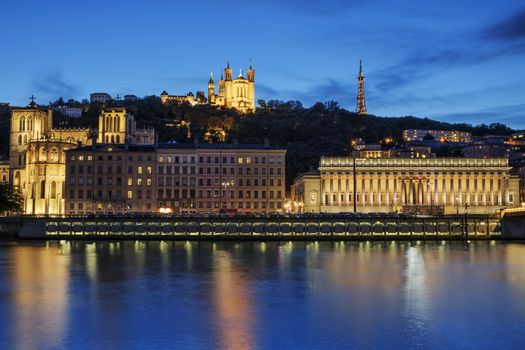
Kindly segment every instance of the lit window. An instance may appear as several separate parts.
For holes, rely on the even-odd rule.
[[[138,166],[138,170],[137,170],[139,175],[141,175],[143,173],[143,169],[142,166]]]
[[[137,184],[138,186],[142,186],[142,178],[138,178],[137,180]]]
[[[152,182],[152,179],[151,178],[147,178],[147,186],[151,186]]]
[[[132,186],[132,179],[130,176],[127,181],[128,185],[128,186]]]
[[[129,190],[131,191],[127,191],[127,197],[128,199],[132,199],[133,197],[133,191]]]
[[[147,174],[151,174],[152,172],[152,168],[153,167],[149,166],[147,168]]]
[[[243,158],[241,157],[238,158],[238,163],[241,164],[243,164]]]

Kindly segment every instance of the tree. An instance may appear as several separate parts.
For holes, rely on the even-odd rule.
[[[0,183],[0,212],[16,212],[21,211],[22,207],[23,200],[19,192],[15,190],[12,186],[6,183]]]

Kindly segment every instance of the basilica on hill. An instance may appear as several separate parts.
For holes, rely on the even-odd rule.
[[[255,100],[254,83],[255,71],[251,64],[245,77],[241,69],[238,77],[233,78],[232,70],[228,61],[227,67],[224,70],[218,83],[218,90],[216,94],[215,82],[213,78],[213,74],[210,74],[210,78],[208,82],[208,91],[207,98],[202,91],[197,92],[196,96],[191,92],[186,95],[170,95],[164,90],[160,96],[162,103],[168,103],[172,102],[179,103],[188,103],[191,105],[204,104],[208,104],[212,106],[220,107],[233,108],[242,113],[250,113],[255,111]]]

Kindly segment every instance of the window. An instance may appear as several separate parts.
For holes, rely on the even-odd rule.
[[[133,199],[133,191],[129,190],[128,192],[127,190],[127,198],[129,199]]]
[[[138,166],[137,168],[137,172],[140,176],[141,174],[142,176],[143,170],[142,166]]]

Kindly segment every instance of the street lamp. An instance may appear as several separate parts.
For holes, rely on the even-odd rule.
[[[397,204],[398,200],[398,197],[397,192],[394,196],[394,210],[397,214],[398,212]]]
[[[432,183],[428,182],[427,185],[428,191],[430,194],[430,215],[434,214],[433,213],[433,188]]]
[[[222,185],[224,188],[221,192],[221,198],[222,208],[225,209],[226,209],[226,199],[225,201],[226,195],[226,191],[227,187],[235,185],[234,184],[234,180],[232,179],[229,181],[224,181],[223,180]]]

